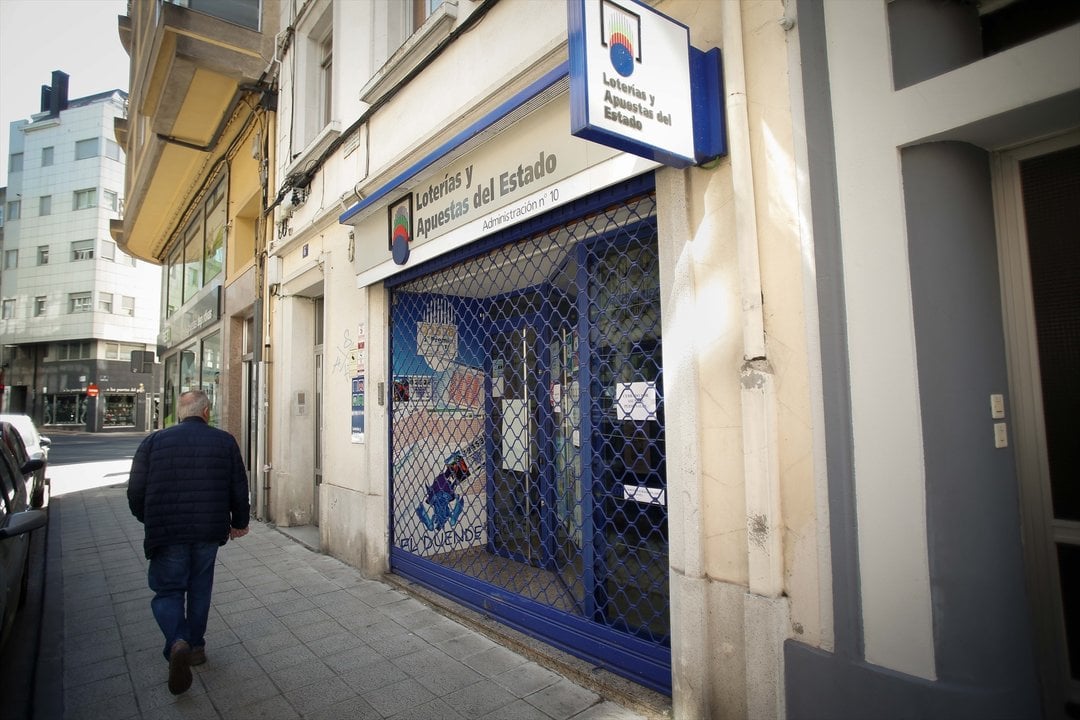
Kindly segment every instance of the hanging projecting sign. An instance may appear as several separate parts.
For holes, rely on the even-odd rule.
[[[718,49],[705,53],[690,46],[688,27],[635,0],[571,0],[568,4],[570,70],[571,130],[573,135],[676,167],[686,167],[725,154]]]

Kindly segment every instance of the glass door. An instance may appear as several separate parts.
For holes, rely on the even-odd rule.
[[[1025,551],[1040,670],[1049,716],[1080,717],[1080,481],[1080,449],[1075,440],[1075,412],[1080,403],[1080,345],[1076,341],[1080,322],[1080,245],[1076,240],[1080,217],[1080,134],[1076,133],[998,156],[996,183],[1002,277],[1009,359],[1012,418],[1009,428],[1016,442]]]
[[[543,502],[537,458],[538,405],[536,387],[538,372],[536,330],[522,318],[508,323],[493,332],[490,347],[491,407],[489,415],[489,443],[491,450],[491,466],[492,544],[498,554],[532,564],[540,563],[543,540],[541,536]]]

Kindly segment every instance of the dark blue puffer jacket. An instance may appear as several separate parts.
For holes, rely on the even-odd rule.
[[[194,416],[185,419],[177,425],[152,433],[143,440],[133,458],[127,494],[131,512],[145,527],[144,548],[148,559],[156,547],[195,542],[217,542],[223,546],[228,539],[230,528],[242,529],[248,526],[250,509],[246,473],[238,445],[230,433],[209,426],[201,417]]]

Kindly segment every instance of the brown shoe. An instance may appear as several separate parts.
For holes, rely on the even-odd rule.
[[[177,640],[170,649],[168,687],[170,692],[174,695],[178,695],[189,689],[192,683],[192,674],[190,669],[191,649],[188,643],[182,640]]]
[[[190,654],[189,663],[190,666],[196,666],[204,664],[206,661],[205,646],[192,647]]]

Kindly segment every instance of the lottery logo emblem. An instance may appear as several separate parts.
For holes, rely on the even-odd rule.
[[[610,62],[614,70],[622,77],[629,77],[633,74],[636,63],[641,62],[640,47],[640,20],[638,16],[611,2],[604,2],[602,6],[603,20],[602,36],[604,46],[608,48]]]
[[[406,265],[410,255],[412,216],[412,198],[411,194],[393,204],[389,209],[389,246],[394,262],[399,265]]]

